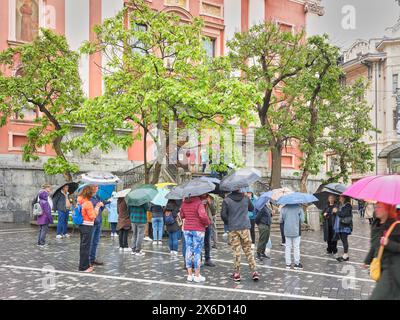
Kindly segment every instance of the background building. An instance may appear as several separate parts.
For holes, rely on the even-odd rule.
[[[205,20],[204,34],[211,39],[205,43],[207,51],[212,57],[227,54],[226,42],[233,37],[234,33],[248,30],[253,25],[263,21],[274,21],[285,29],[294,32],[302,30],[310,31],[314,28],[316,19],[324,13],[319,0],[147,0],[148,4],[156,10],[162,10],[175,13],[188,22],[192,17],[199,16]],[[85,40],[94,40],[93,27],[108,18],[113,16],[124,7],[125,0],[0,0],[0,51],[32,41],[42,27],[49,28],[66,37],[71,49],[77,50]],[[0,221],[26,220],[29,216],[29,204],[38,187],[45,181],[58,184],[60,177],[46,177],[41,169],[46,159],[55,154],[49,145],[39,150],[40,160],[29,164],[22,161],[22,147],[27,141],[26,133],[32,125],[32,120],[37,116],[37,112],[25,111],[24,121],[12,116],[5,127],[0,127]],[[95,169],[122,172],[143,163],[143,144],[139,141],[126,151],[117,149],[107,154],[95,150],[89,155],[82,157],[77,154],[70,155],[72,160],[78,163],[82,171]],[[105,63],[105,58],[101,53],[81,58],[79,68],[85,94],[89,97],[94,97],[102,94],[103,82],[100,66]],[[292,171],[299,168],[299,151],[294,143],[284,151],[282,162],[285,174],[290,175]],[[271,160],[265,152],[260,158],[260,165],[268,168]],[[148,155],[151,160],[154,151],[149,141]],[[18,70],[12,70],[13,74],[18,74]],[[80,128],[75,128],[78,133]]]
[[[373,174],[379,174],[400,173],[400,112],[400,96],[399,85],[400,63],[400,20],[396,25],[387,29],[384,37],[367,40],[357,40],[344,54],[343,66],[346,77],[345,79],[348,84],[359,78],[363,78],[370,83],[367,93],[366,98],[369,104],[373,106],[370,115],[373,124],[381,132],[377,133],[372,133],[373,139],[369,143],[374,155],[376,167]],[[355,180],[361,177],[355,172],[352,177]]]

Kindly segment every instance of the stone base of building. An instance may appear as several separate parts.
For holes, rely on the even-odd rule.
[[[19,155],[0,155],[0,222],[29,222],[31,219],[31,203],[43,183],[48,183],[55,187],[60,185],[65,182],[63,175],[50,176],[45,174],[42,168],[46,159],[40,159],[38,162],[24,163]],[[138,165],[132,161],[122,160],[103,160],[98,164],[93,163],[93,160],[79,162],[79,166],[82,172],[92,171],[90,170],[109,171],[118,174],[126,171]]]

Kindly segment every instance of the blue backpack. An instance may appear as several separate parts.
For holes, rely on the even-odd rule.
[[[175,220],[172,214],[172,213],[169,215],[164,215],[165,219],[165,224],[168,225],[173,225],[175,222]]]
[[[72,214],[72,220],[75,225],[82,225],[83,221],[82,211],[82,207],[81,204],[77,204],[76,208],[75,209]]]

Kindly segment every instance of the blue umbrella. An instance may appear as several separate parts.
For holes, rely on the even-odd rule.
[[[165,188],[161,188],[163,189],[158,189],[158,193],[153,199],[151,202],[153,205],[166,206],[166,205],[168,201],[165,196],[170,192],[170,190]]]
[[[101,201],[105,201],[111,198],[112,196],[112,194],[115,190],[116,186],[114,185],[100,185],[96,194],[99,198]]]
[[[314,196],[314,195],[306,193],[294,192],[295,193],[288,194],[281,197],[277,200],[277,204],[279,205],[298,204],[302,204],[311,203],[319,200]]]
[[[261,210],[269,200],[271,200],[272,191],[268,191],[260,195],[260,196],[256,201],[254,206],[256,210]]]

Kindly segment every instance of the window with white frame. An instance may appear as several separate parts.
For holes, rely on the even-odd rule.
[[[216,39],[208,37],[204,37],[203,41],[203,45],[206,51],[207,56],[213,58],[215,57],[215,51],[216,43]]]

